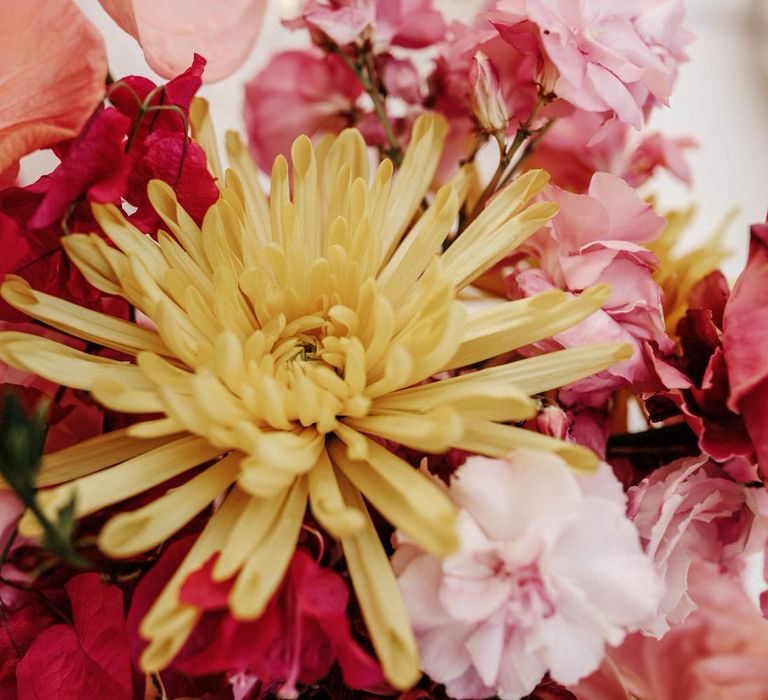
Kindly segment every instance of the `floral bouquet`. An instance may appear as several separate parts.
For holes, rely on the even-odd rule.
[[[732,287],[718,268],[728,252],[719,231],[683,254],[678,243],[691,211],[658,212],[652,197],[657,170],[689,181],[686,152],[694,142],[643,130],[651,111],[667,103],[688,43],[682,0],[499,0],[481,7],[468,23],[447,20],[431,0],[309,0],[283,23],[306,39],[303,48],[277,52],[243,90],[247,136],[217,132],[199,88],[236,70],[256,40],[265,0],[99,0],[116,23],[138,41],[158,79],[109,74],[103,39],[71,0],[4,0],[0,7],[4,65],[0,86],[0,374],[4,390],[0,439],[0,697],[7,700],[346,698],[488,698],[554,700],[765,700],[768,696],[768,624],[745,582],[768,543],[768,335],[768,225],[753,226],[748,264]],[[46,149],[51,165],[30,177],[27,154]]]

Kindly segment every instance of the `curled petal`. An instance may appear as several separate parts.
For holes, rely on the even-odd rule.
[[[266,6],[266,0],[232,0],[222,4],[211,3],[206,0],[170,0],[160,3],[149,0],[99,0],[102,6],[122,29],[133,36],[139,43],[150,67],[165,78],[171,78],[182,72],[189,64],[195,52],[204,55],[208,61],[205,78],[210,82],[225,78],[237,69],[248,55],[258,35]]]

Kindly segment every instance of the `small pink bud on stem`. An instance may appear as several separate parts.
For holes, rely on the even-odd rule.
[[[478,51],[473,59],[469,74],[473,110],[482,130],[491,133],[503,132],[507,127],[509,119],[507,107],[501,87],[498,71],[485,53]]]

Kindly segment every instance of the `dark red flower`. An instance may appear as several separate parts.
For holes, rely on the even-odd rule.
[[[149,200],[146,187],[151,179],[160,179],[171,185],[176,193],[178,201],[197,223],[201,223],[208,209],[220,196],[214,179],[208,170],[206,155],[200,145],[190,140],[184,132],[157,131],[150,133],[141,144],[137,144],[131,152],[133,164],[125,194],[126,200],[138,209],[130,218],[133,223],[146,232],[156,232],[160,220]]]
[[[8,606],[4,598],[0,615],[0,697],[10,700],[16,697],[16,670],[19,663],[26,653],[30,646],[40,633],[55,622],[53,615],[36,596],[29,594],[23,596],[15,606]]]
[[[721,464],[738,457],[740,466],[744,459],[754,461],[755,448],[741,415],[733,410],[728,366],[724,352],[723,319],[728,299],[728,286],[721,272],[715,270],[704,278],[693,288],[689,302],[689,308],[677,327],[682,350],[681,357],[655,358],[655,368],[662,383],[667,389],[647,399],[647,405],[652,419],[658,422],[680,414],[697,437],[700,450]],[[740,469],[735,478],[743,479],[744,470]]]
[[[109,93],[109,101],[133,123],[140,117],[140,108],[150,95],[154,93],[148,102],[147,107],[177,107],[184,115],[183,120],[178,111],[171,109],[151,110],[144,115],[136,126],[132,138],[132,142],[141,142],[152,132],[158,130],[184,132],[191,102],[202,83],[202,77],[206,63],[204,58],[195,53],[192,65],[185,71],[171,80],[163,86],[159,86],[149,79],[142,76],[127,76],[115,82],[111,87]]]
[[[326,676],[334,662],[338,662],[346,685],[353,688],[385,687],[382,672],[377,662],[365,652],[353,637],[346,611],[349,600],[348,590],[342,578],[334,570],[322,568],[303,550],[297,550],[281,585],[262,616],[254,621],[237,620],[227,609],[227,598],[234,581],[215,582],[210,578],[215,558],[189,577],[182,588],[180,599],[202,609],[204,613],[188,642],[170,665],[171,669],[192,676],[246,671],[254,674],[266,685],[280,686],[282,692],[290,694],[298,684],[311,684]],[[134,630],[191,545],[192,538],[186,538],[171,545],[155,567],[147,574],[137,588],[129,615],[129,626]],[[138,655],[144,642],[134,636],[134,655]]]
[[[768,344],[768,225],[754,225],[751,231],[752,236],[747,266],[735,284],[723,314],[724,337],[723,342],[724,353],[731,390],[727,408],[741,414],[755,449],[763,478],[768,480],[768,362],[765,357]]]
[[[81,700],[85,698],[109,698],[113,700],[131,700],[133,696],[133,683],[127,632],[125,626],[122,593],[118,587],[101,582],[98,574],[89,573],[75,576],[64,586],[71,604],[73,624],[54,624],[36,636],[16,668],[17,690],[18,700],[39,700],[50,698],[61,700]]]
[[[131,123],[129,118],[113,108],[98,110],[90,121],[67,149],[59,166],[51,174],[40,180],[40,187],[45,193],[37,209],[28,221],[29,227],[33,229],[44,228],[63,218],[70,206],[84,196],[91,202],[119,204],[126,186],[131,161],[125,153],[124,140]]]

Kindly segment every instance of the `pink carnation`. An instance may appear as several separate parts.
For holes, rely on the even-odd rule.
[[[553,93],[582,110],[616,116],[621,120],[640,129],[646,111],[657,102],[667,105],[678,62],[685,59],[684,46],[689,36],[682,28],[683,0],[617,0],[608,4],[603,0],[583,0],[577,3],[552,0],[500,0],[487,16],[505,39],[517,47],[523,39],[529,51],[530,33],[519,28],[533,24],[538,31],[539,49],[545,63],[550,63],[558,73]]]
[[[768,686],[768,623],[749,599],[737,580],[720,574],[715,566],[699,564],[692,572],[691,592],[698,609],[681,625],[674,627],[660,640],[638,634],[631,635],[620,648],[612,651],[599,671],[572,689],[580,700],[731,700],[765,700]]]
[[[636,529],[625,516],[622,489],[606,465],[598,475],[580,482],[562,459],[552,454],[519,450],[504,461],[472,457],[454,474],[448,493],[461,509],[458,524],[460,552],[441,561],[408,543],[401,544],[392,559],[420,649],[423,669],[434,681],[446,684],[448,694],[457,698],[480,698],[496,695],[515,699],[530,694],[546,671],[557,683],[573,683],[600,666],[605,643],[616,645],[655,609],[661,589],[651,562],[642,551]]]
[[[689,594],[689,571],[694,561],[703,560],[718,564],[721,570],[737,575],[743,571],[745,555],[761,550],[765,543],[764,526],[755,527],[760,510],[768,511],[766,494],[747,488],[726,477],[719,466],[705,458],[680,460],[658,470],[629,491],[629,514],[637,527],[646,550],[665,579],[665,590],[655,622],[647,630],[659,636],[668,630],[670,625],[681,623],[696,606]]]
[[[652,277],[657,261],[656,256],[641,245],[656,239],[664,225],[664,220],[620,178],[603,173],[593,175],[588,195],[576,195],[552,186],[543,196],[560,204],[560,211],[550,224],[526,242],[526,247],[540,267],[514,272],[508,278],[511,296],[530,296],[546,289],[555,287],[577,294],[596,283],[609,283],[612,289],[611,298],[603,308],[582,322],[541,345],[541,349],[555,349],[611,341],[631,343],[636,349],[634,356],[598,374],[569,386],[560,395],[566,403],[600,406],[612,390],[629,385],[639,389],[656,380],[647,346],[651,342],[667,353],[672,351],[675,343],[664,333],[664,318],[661,302],[661,290]]]

